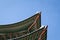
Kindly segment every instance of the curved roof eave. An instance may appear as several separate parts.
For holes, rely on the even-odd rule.
[[[38,13],[34,15],[33,16],[26,19],[22,21],[16,23],[4,25],[0,25],[0,29],[2,27],[8,27],[15,26],[24,22],[24,21],[28,21],[27,20],[38,15],[41,15]]]

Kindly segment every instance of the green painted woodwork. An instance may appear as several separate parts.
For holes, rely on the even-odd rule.
[[[39,28],[41,27],[41,14],[38,13],[29,18],[20,22],[15,23],[6,25],[0,25],[0,40],[39,40],[38,39],[41,35],[41,40],[47,40],[47,28],[45,28],[45,25],[43,28]],[[39,16],[39,17],[36,22],[36,24],[32,26],[32,27],[28,32],[28,28],[34,23],[37,16]],[[44,34],[42,36],[41,34],[43,31],[44,28],[46,30]],[[6,39],[4,39],[3,35],[4,36],[5,36]],[[11,32],[13,34],[10,35]],[[15,35],[18,34],[18,36]],[[10,37],[11,36],[11,39]]]
[[[18,32],[23,30],[27,30],[31,24],[35,21],[35,19],[37,16],[38,14],[40,17],[38,18],[37,25],[38,23],[37,28],[39,28],[41,26],[41,15],[39,14],[40,13],[36,14],[29,18],[20,22],[19,22],[12,24],[4,25],[0,25],[0,33],[8,33],[12,32],[10,33]]]
[[[37,40],[39,37],[44,28],[41,29],[38,29],[30,33],[21,36],[20,37],[12,38],[12,40]],[[46,38],[47,37],[47,31],[45,31],[44,36],[43,35],[41,37],[43,37],[41,38],[42,40],[48,40]],[[46,29],[47,30],[47,29]],[[39,32],[40,32],[40,33]]]

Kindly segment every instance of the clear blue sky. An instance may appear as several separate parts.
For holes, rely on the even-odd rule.
[[[42,11],[42,25],[48,25],[49,26],[48,29],[48,38],[47,36],[48,40],[60,40],[60,0],[29,0],[31,1],[27,0],[0,0],[0,25],[1,25],[5,24],[3,25],[8,24],[15,23],[25,19],[35,14],[36,11]]]

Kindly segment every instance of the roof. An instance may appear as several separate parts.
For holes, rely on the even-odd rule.
[[[24,20],[13,24],[1,25],[0,26],[0,33],[4,33],[15,32],[27,29],[35,20],[35,19],[37,16],[41,16],[41,14],[39,13],[36,14]],[[41,18],[39,17],[38,19],[40,20],[38,21],[40,26],[41,24],[40,25]]]

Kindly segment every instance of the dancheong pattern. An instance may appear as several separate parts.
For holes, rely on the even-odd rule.
[[[0,40],[47,40],[47,27],[49,26],[41,26],[41,12],[38,13],[20,22],[15,23],[11,24],[4,25],[0,25]]]

